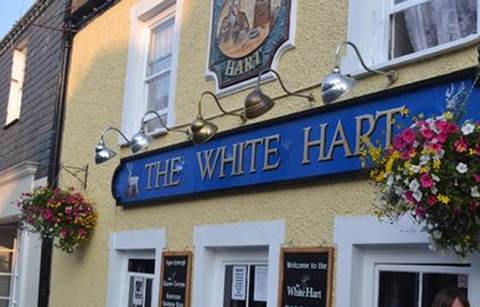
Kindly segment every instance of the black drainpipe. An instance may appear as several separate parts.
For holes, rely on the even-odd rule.
[[[59,75],[59,79],[52,131],[52,138],[47,181],[49,186],[53,188],[57,186],[57,182],[60,166],[60,160],[64,113],[66,99],[67,81],[69,70],[72,43],[74,34],[70,16],[71,0],[66,0],[62,41],[62,52],[60,62]],[[53,244],[53,240],[49,240],[44,239],[42,242],[40,270],[38,300],[38,307],[48,307],[49,303],[52,258]]]

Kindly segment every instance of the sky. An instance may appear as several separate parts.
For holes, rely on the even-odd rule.
[[[0,40],[2,40],[5,35],[10,31],[15,22],[19,20],[24,13],[28,11],[28,10],[35,1],[36,0],[0,0]]]

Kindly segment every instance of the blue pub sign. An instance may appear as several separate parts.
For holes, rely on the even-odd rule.
[[[241,188],[254,187],[304,180],[313,180],[330,176],[362,171],[360,158],[362,142],[369,142],[373,146],[389,147],[394,136],[412,123],[412,117],[420,114],[437,116],[445,112],[447,101],[464,99],[472,84],[471,70],[355,99],[321,107],[276,119],[246,126],[222,133],[203,145],[195,146],[189,142],[124,158],[115,172],[112,185],[112,191],[118,205],[128,205],[144,203],[161,203],[162,200]],[[465,118],[480,119],[480,94],[478,88],[473,88],[466,106]],[[408,108],[409,114],[405,115]]]

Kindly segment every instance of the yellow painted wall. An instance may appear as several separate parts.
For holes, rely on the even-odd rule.
[[[130,9],[138,0],[123,0],[95,19],[75,36],[71,65],[61,163],[79,167],[90,163],[87,194],[96,201],[100,216],[98,227],[90,245],[69,256],[55,251],[53,261],[50,307],[88,307],[105,306],[106,300],[108,272],[108,235],[116,231],[165,227],[167,231],[167,247],[171,250],[193,249],[192,244],[193,227],[201,225],[251,221],[286,220],[286,242],[292,242],[295,246],[332,245],[334,215],[370,214],[374,201],[373,189],[366,180],[347,178],[256,191],[243,191],[149,206],[142,206],[127,210],[116,206],[110,192],[111,179],[119,158],[101,165],[93,165],[94,148],[103,129],[108,126],[121,127],[124,86],[130,29],[129,24]],[[348,0],[337,0],[333,6],[331,0],[298,1],[295,47],[283,54],[279,61],[278,69],[288,87],[295,89],[316,84],[332,69],[334,51],[337,43],[346,38]],[[196,116],[198,95],[205,90],[214,90],[214,82],[205,80],[205,70],[211,9],[209,0],[183,0],[183,9],[176,100],[176,124],[190,123]],[[476,65],[476,50],[474,46],[398,68],[400,77],[395,87]],[[295,98],[278,99],[276,106],[269,114],[251,122],[260,121],[303,110],[308,107],[308,102]],[[374,76],[360,80],[355,96],[381,90],[386,81]],[[247,90],[221,99],[226,109],[241,108]],[[161,147],[185,140],[184,136],[173,133],[156,139],[154,147]],[[238,127],[238,121],[224,117],[215,121],[222,131]],[[275,96],[282,93],[278,83],[270,82],[262,87],[266,93]],[[74,178],[63,172],[61,179],[63,185],[80,185]],[[204,114],[218,114],[214,104],[205,103]],[[114,148],[118,137],[113,133],[106,136],[107,143]],[[313,89],[318,107],[320,99],[319,87]],[[130,154],[125,148],[119,156]]]

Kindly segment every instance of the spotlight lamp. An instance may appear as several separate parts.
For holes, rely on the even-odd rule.
[[[386,71],[374,70],[367,67],[356,45],[349,41],[345,41],[338,44],[335,53],[335,66],[331,74],[328,75],[323,79],[321,87],[321,93],[322,99],[325,104],[329,104],[333,102],[346,94],[356,86],[356,81],[352,78],[346,75],[341,74],[340,67],[340,60],[341,58],[340,51],[343,46],[351,46],[354,50],[363,68],[369,72],[386,76],[389,82],[388,86],[394,83],[398,78],[398,74],[393,70]]]
[[[218,107],[223,114],[233,116],[239,117],[242,121],[243,124],[245,121],[243,114],[238,114],[233,112],[229,112],[224,110],[215,94],[209,91],[204,91],[200,96],[198,102],[198,109],[197,118],[190,124],[191,138],[194,145],[199,145],[204,143],[208,141],[217,133],[218,129],[216,125],[211,122],[204,119],[202,113],[202,102],[203,98],[207,95],[211,96],[215,101]]]
[[[133,135],[130,144],[131,149],[132,153],[136,153],[146,148],[153,142],[153,138],[149,135],[145,133],[145,119],[147,115],[151,114],[155,115],[158,119],[162,127],[168,132],[172,131],[179,132],[183,133],[190,137],[190,134],[186,131],[178,129],[168,128],[161,117],[156,111],[150,110],[145,113],[142,118],[141,123],[141,127],[138,132]]]
[[[294,96],[305,98],[313,105],[314,99],[312,94],[308,95],[304,95],[292,92],[287,90],[281,79],[280,75],[273,69],[265,69],[259,72],[256,86],[253,91],[246,96],[244,104],[244,117],[247,119],[251,119],[256,118],[268,112],[275,104],[272,98],[262,92],[260,88],[261,76],[265,73],[271,72],[275,74],[283,90],[288,94]]]
[[[105,162],[111,159],[116,156],[116,152],[106,146],[104,139],[104,136],[108,131],[113,130],[118,132],[127,142],[130,146],[131,143],[121,131],[116,128],[112,127],[107,127],[102,133],[98,144],[95,148],[95,160],[96,164],[100,164]]]

